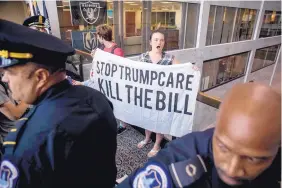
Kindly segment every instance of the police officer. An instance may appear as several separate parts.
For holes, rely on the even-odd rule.
[[[40,15],[36,15],[34,16],[28,17],[28,18],[24,20],[23,25],[39,31],[41,32],[48,33],[49,33],[45,25],[46,18],[44,16]]]
[[[65,78],[65,61],[69,55],[74,54],[74,49],[59,39],[50,35],[7,21],[0,19],[0,67],[4,69],[3,81],[8,83],[14,99],[33,105],[32,109],[17,123],[15,128],[9,133],[4,142],[4,153],[0,168],[0,187],[10,188],[15,187],[49,187],[111,187],[115,186],[116,170],[115,160],[116,146],[116,132],[117,126],[113,112],[112,104],[99,92],[88,87],[80,86],[72,86]]]
[[[49,31],[47,28],[45,24],[46,19],[44,16],[40,15],[37,15],[29,17],[28,18],[24,20],[23,25],[33,29],[37,30],[41,32],[48,33],[49,35]],[[72,78],[73,79],[77,80],[82,81],[82,79],[80,75],[78,74],[78,70],[74,64],[73,63],[71,59],[72,59],[72,56],[69,56],[66,62],[66,74]]]
[[[148,188],[153,187],[165,188],[176,187],[199,188],[226,188],[230,187],[253,188],[265,188],[267,187],[276,188],[280,187],[281,175],[281,105],[281,95],[277,93],[267,86],[254,83],[247,83],[234,86],[226,96],[220,108],[216,123],[216,127],[202,132],[195,132],[173,141],[164,149],[159,152],[157,156],[151,159],[141,168],[121,183],[118,187]]]

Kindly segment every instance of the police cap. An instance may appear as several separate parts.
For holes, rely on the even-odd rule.
[[[24,26],[28,26],[28,27],[32,26],[41,27],[45,27],[44,23],[45,23],[46,18],[44,16],[40,15],[34,15],[36,16],[32,16],[26,19],[25,20],[23,23]]]
[[[25,63],[32,62],[55,68],[65,68],[65,62],[68,56],[73,55],[75,51],[72,47],[61,40],[51,35],[14,23],[4,20],[0,19],[0,68],[2,68]]]

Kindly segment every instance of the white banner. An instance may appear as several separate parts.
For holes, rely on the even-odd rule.
[[[93,73],[90,77],[94,83],[94,88],[103,93],[113,104],[116,118],[130,124],[135,125],[154,132],[180,137],[192,131],[193,120],[195,111],[196,99],[199,87],[200,76],[200,72],[193,69],[193,65],[190,63],[166,66],[135,61],[117,56],[97,49],[93,61],[93,65],[92,69]]]

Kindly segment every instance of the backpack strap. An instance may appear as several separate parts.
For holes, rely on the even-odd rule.
[[[115,50],[115,49],[119,48],[118,45],[114,45],[113,47],[112,45],[111,52],[113,55]],[[99,48],[99,49],[104,50],[105,46],[103,45],[102,44]]]
[[[112,47],[111,53],[114,54],[115,49],[119,48],[117,47],[119,46],[115,45]]]

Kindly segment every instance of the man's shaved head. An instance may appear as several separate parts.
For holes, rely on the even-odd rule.
[[[281,95],[274,91],[270,87],[254,83],[249,83],[245,84],[239,84],[233,87],[227,94],[220,108],[217,121],[219,122],[217,126],[218,131],[231,132],[235,136],[239,137],[241,141],[246,141],[243,139],[247,139],[253,143],[254,141],[258,143],[266,146],[273,143],[277,144],[280,143],[281,129]]]
[[[219,175],[224,182],[230,185],[237,185],[243,183],[245,179],[249,181],[255,178],[270,166],[280,146],[281,138],[281,95],[275,91],[270,87],[255,83],[237,84],[227,93],[222,103],[218,114],[214,137],[213,138],[213,149],[216,167],[217,167]]]

